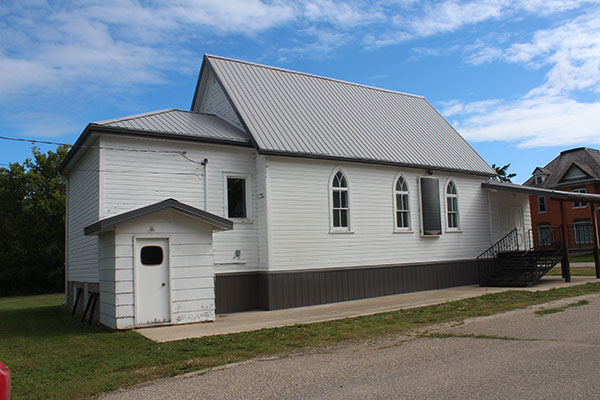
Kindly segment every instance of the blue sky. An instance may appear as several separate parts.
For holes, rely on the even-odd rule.
[[[526,180],[535,167],[547,164],[563,149],[582,146],[600,148],[600,1],[556,0],[439,1],[393,0],[369,1],[304,0],[294,1],[238,0],[110,1],[1,1],[0,5],[0,136],[73,143],[89,122],[165,108],[189,109],[203,55],[207,53],[251,61],[425,96],[490,164],[511,163],[511,171],[517,173],[516,183]],[[0,140],[0,165],[23,160],[30,155],[31,145]],[[43,150],[54,148],[41,144]]]

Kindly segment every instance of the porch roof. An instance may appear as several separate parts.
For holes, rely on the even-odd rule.
[[[233,222],[227,219],[188,205],[180,202],[172,198],[170,198],[163,201],[110,217],[98,221],[89,225],[84,228],[84,235],[93,235],[102,233],[113,229],[118,225],[124,222],[139,218],[163,210],[170,210],[186,216],[195,219],[212,226],[214,230],[229,230],[233,229]]]
[[[544,196],[559,200],[570,201],[580,201],[600,203],[600,194],[596,194],[572,192],[557,190],[540,188],[538,187],[524,186],[516,184],[492,181],[482,183],[482,188],[494,191],[501,191],[531,195]]]

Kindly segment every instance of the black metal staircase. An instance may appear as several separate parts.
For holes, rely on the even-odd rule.
[[[518,231],[514,229],[478,257],[479,279],[481,286],[520,287],[526,287],[531,286],[537,282],[556,265],[561,261],[563,254],[562,247],[553,240],[549,240],[542,245],[534,246],[530,241],[529,246],[519,245],[518,238]],[[551,236],[560,236],[560,232],[551,232]],[[524,250],[525,246],[529,249]]]

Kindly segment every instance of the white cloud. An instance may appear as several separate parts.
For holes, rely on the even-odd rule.
[[[493,103],[474,111],[475,112],[455,124],[459,131],[466,139],[474,141],[492,141],[496,140],[518,142],[520,147],[545,147],[561,145],[595,145],[600,144],[600,102],[586,103],[563,97],[540,97],[533,99],[523,99],[513,102],[499,104]],[[460,105],[468,115],[469,105]]]
[[[503,49],[478,41],[469,50],[473,51],[466,61],[476,65],[493,60],[498,60],[523,65],[532,69],[548,68],[544,83],[522,94],[521,98],[509,101],[487,100],[464,104],[458,101],[444,103],[444,115],[458,119],[454,122],[459,130],[467,139],[477,141],[500,140],[517,142],[521,147],[541,147],[563,145],[600,145],[600,102],[597,95],[600,91],[600,9],[587,14],[566,22],[551,29],[540,30],[532,34],[531,40],[512,44]],[[562,2],[552,2],[553,7],[559,8]],[[577,100],[585,97],[591,100],[585,101]]]
[[[451,1],[429,4],[425,7],[425,14],[420,18],[415,19],[398,14],[395,18],[396,25],[407,26],[410,32],[419,37],[428,36],[442,32],[446,32],[453,31],[464,25],[476,23],[490,19],[497,19],[501,17],[504,8],[508,1],[496,0],[478,0],[470,2]]]

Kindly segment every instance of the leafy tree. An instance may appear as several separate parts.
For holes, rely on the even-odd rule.
[[[510,163],[500,167],[495,164],[492,164],[492,168],[495,170],[498,175],[501,182],[506,182],[511,183],[511,178],[513,178],[517,175],[514,173],[508,173],[508,168],[510,167]]]
[[[44,293],[64,290],[65,209],[65,185],[57,169],[68,152],[67,147],[62,146],[44,155],[37,147],[32,148],[33,158],[28,158],[22,163],[11,163],[8,168],[0,168],[0,295]]]

